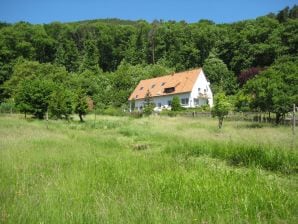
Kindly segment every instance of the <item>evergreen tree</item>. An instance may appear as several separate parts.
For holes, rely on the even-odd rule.
[[[153,112],[153,110],[155,106],[153,102],[152,103],[152,99],[150,91],[148,90],[145,96],[144,102],[144,106],[143,113],[146,115],[151,115]]]
[[[97,74],[100,72],[99,63],[100,58],[98,50],[96,46],[96,44],[95,40],[86,40],[84,44],[84,54],[83,61],[81,65],[80,70],[82,72],[86,70],[89,70],[96,74]]]
[[[68,72],[74,72],[78,71],[79,65],[79,53],[77,48],[75,45],[74,41],[70,40],[60,40],[63,41],[59,46],[56,52],[55,62],[56,64],[65,66],[65,67]]]
[[[178,96],[174,96],[172,100],[171,110],[174,111],[180,111],[182,108],[180,102],[180,100]]]

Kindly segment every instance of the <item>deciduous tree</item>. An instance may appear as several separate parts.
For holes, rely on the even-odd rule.
[[[220,92],[216,94],[214,98],[214,106],[212,109],[212,115],[218,118],[218,126],[220,130],[222,127],[223,121],[226,115],[228,115],[229,112],[232,108],[232,106],[224,92]]]

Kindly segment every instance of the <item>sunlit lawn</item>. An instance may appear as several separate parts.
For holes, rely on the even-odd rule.
[[[298,200],[297,189],[297,138],[292,135],[290,127],[275,127],[268,125],[257,128],[246,122],[225,122],[222,130],[217,130],[217,121],[211,118],[153,117],[137,119],[121,117],[97,116],[95,123],[93,115],[88,116],[85,123],[80,123],[76,120],[70,122],[62,121],[49,121],[47,130],[46,121],[26,120],[21,116],[8,116],[0,116],[0,223],[297,223]]]

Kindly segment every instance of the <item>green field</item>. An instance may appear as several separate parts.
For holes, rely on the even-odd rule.
[[[225,122],[222,130],[217,130],[217,120],[209,118],[153,117],[137,119],[121,117],[98,116],[95,124],[91,115],[85,123],[60,121],[50,121],[47,130],[45,121],[27,120],[18,115],[8,116],[0,116],[0,223],[298,223],[298,161],[297,138],[293,137],[290,127],[277,127],[245,122]]]

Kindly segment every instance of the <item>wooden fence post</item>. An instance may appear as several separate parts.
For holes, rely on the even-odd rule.
[[[48,115],[48,109],[46,112],[46,127],[48,130],[48,120],[49,122]]]
[[[297,105],[293,104],[293,118],[292,129],[293,135],[295,135],[295,131],[296,119],[295,114],[296,110],[296,106]]]

